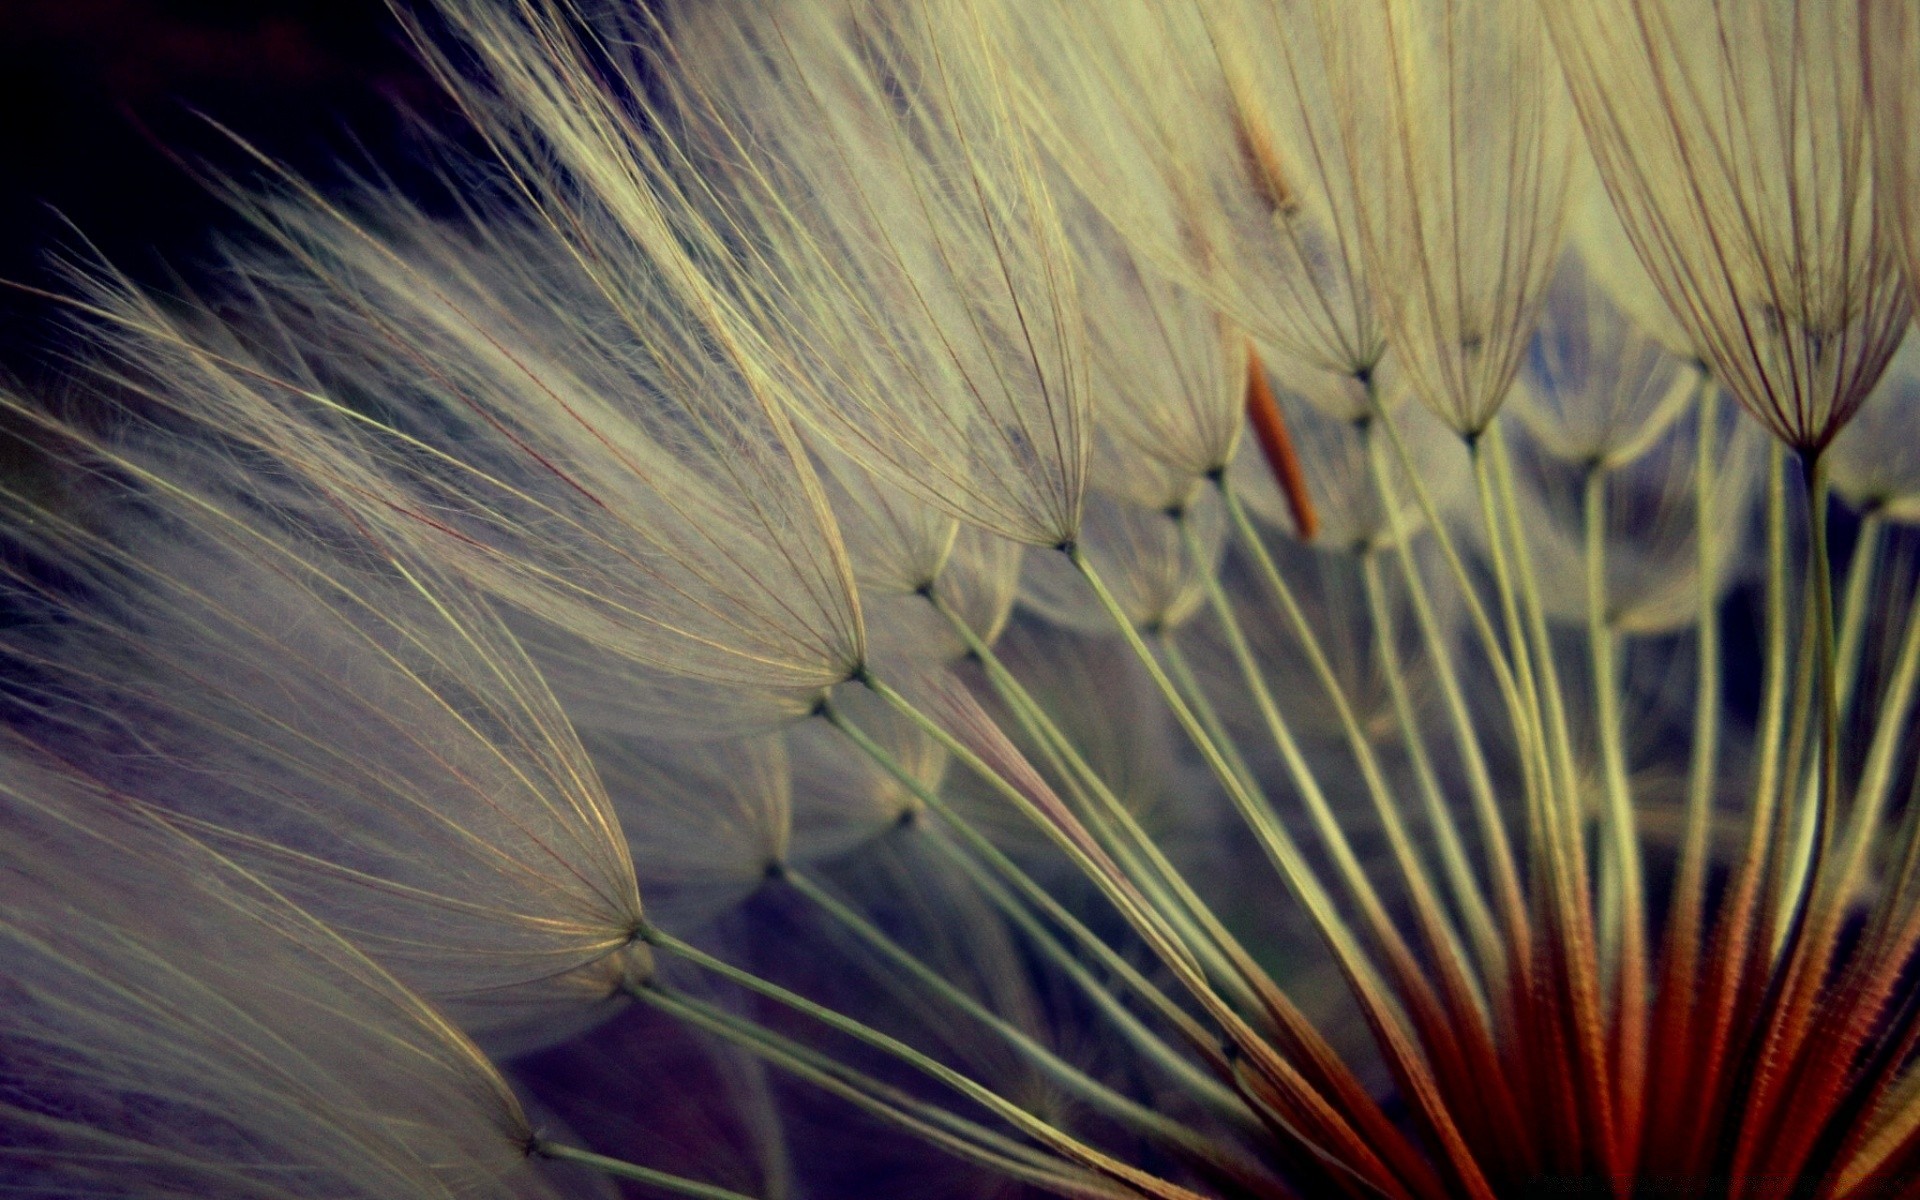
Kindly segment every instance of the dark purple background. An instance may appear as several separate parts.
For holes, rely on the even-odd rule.
[[[383,0],[0,0],[0,280],[59,289],[50,255],[75,252],[84,234],[115,264],[144,279],[161,279],[169,267],[191,273],[210,235],[231,221],[184,163],[244,170],[239,154],[195,114],[211,116],[304,174],[324,179],[343,156],[398,162],[411,135],[403,108],[438,121],[446,107],[415,61]],[[0,371],[32,380],[58,368],[48,360],[62,339],[54,306],[8,289],[0,292]]]

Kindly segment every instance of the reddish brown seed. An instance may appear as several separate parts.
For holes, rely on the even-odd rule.
[[[1267,380],[1265,369],[1251,342],[1248,348],[1246,411],[1261,449],[1288,504],[1299,538],[1310,542],[1317,534],[1319,521],[1309,493],[1301,464],[1280,408]]]

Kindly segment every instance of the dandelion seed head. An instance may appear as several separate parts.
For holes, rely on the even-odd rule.
[[[254,153],[269,194],[232,193],[252,232],[208,295],[158,296],[103,268],[84,293],[104,422],[0,399],[0,429],[58,482],[0,480],[0,713],[1,767],[0,929],[28,951],[0,961],[0,1047],[21,1030],[39,1065],[25,1090],[0,1085],[0,1124],[33,1126],[28,1148],[114,1146],[136,1189],[172,1170],[245,1194],[612,1194],[606,1176],[709,1200],[845,1195],[1496,1197],[1567,1185],[1626,1195],[1685,1180],[1744,1195],[1761,1179],[1823,1196],[1908,1187],[1920,1156],[1915,710],[1920,682],[1902,252],[1908,19],[1883,7],[1662,0],[800,1],[583,7],[540,0],[449,0],[403,18],[482,151],[444,150],[432,205],[382,181],[319,189]],[[193,1137],[163,1145],[150,1100],[196,1120]],[[23,1166],[113,1184],[99,1157]]]
[[[1115,590],[1120,605],[1135,624],[1152,629],[1174,629],[1198,613],[1203,603],[1202,573],[1214,571],[1225,544],[1226,522],[1215,497],[1203,493],[1175,517],[1164,511],[1141,508],[1124,499],[1096,492],[1087,497],[1080,544]],[[1074,567],[1061,554],[1028,554],[1019,589],[1021,603],[1059,626],[1094,634],[1112,633],[1112,621],[1086,590]],[[1190,529],[1206,556],[1197,564],[1186,543],[1182,525]]]
[[[1782,441],[1801,451],[1824,448],[1863,402],[1906,329],[1910,306],[1874,202],[1857,15],[1844,7],[1782,7],[1759,3],[1708,7],[1657,0],[1630,0],[1613,6],[1547,5],[1544,9],[1606,186],[1638,255],[1691,342],[1733,394]],[[1695,21],[1712,36],[1682,36],[1680,28]]]
[[[550,1197],[558,1194],[527,1164],[523,1148],[531,1129],[507,1085],[480,1052],[440,1015],[330,931],[222,857],[9,741],[0,799],[12,835],[1,852],[0,938],[7,950],[0,1035],[9,1063],[9,1084],[0,1109],[8,1134],[0,1168],[6,1186],[36,1195],[272,1196],[427,1196]]]

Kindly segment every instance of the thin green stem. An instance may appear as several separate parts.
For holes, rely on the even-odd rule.
[[[1860,887],[1873,836],[1885,813],[1902,746],[1914,727],[1910,723],[1917,680],[1920,676],[1920,591],[1916,591],[1892,675],[1875,718],[1874,734],[1861,775],[1841,852],[1837,857],[1835,879],[1836,903],[1844,903]]]
[[[1813,613],[1803,641],[1802,668],[1813,671],[1812,686],[1797,689],[1795,734],[1804,728],[1805,706],[1813,708],[1818,759],[1810,771],[1816,790],[1797,789],[1804,848],[1798,847],[1777,903],[1780,930],[1775,939],[1774,964],[1756,1012],[1764,1019],[1764,1031],[1748,1048],[1747,1067],[1752,1075],[1746,1086],[1748,1112],[1765,1118],[1782,1103],[1803,1050],[1846,912],[1841,902],[1848,867],[1829,852],[1839,823],[1838,700],[1835,690],[1835,627],[1828,525],[1828,477],[1824,455],[1816,449],[1800,454],[1810,536],[1803,600]],[[1752,1131],[1765,1127],[1756,1119],[1743,1130],[1732,1161],[1736,1174],[1762,1151]],[[1790,772],[1784,778],[1791,786],[1797,775]]]
[[[1107,1087],[1064,1060],[1027,1033],[974,998],[863,917],[808,874],[790,866],[782,871],[783,880],[855,937],[912,978],[941,1001],[965,1013],[996,1034],[1025,1059],[1072,1094],[1125,1125],[1210,1160],[1218,1157],[1215,1146],[1195,1131]]]
[[[1051,930],[978,859],[950,839],[930,832],[927,839],[966,874],[1001,914],[1020,930],[1030,945],[1075,984],[1131,1046],[1175,1082],[1223,1118],[1246,1131],[1257,1131],[1260,1127],[1249,1112],[1244,1098],[1177,1051],[1120,1000]],[[1225,1070],[1226,1059],[1215,1052],[1210,1059]]]
[[[1397,559],[1421,632],[1428,660],[1441,691],[1459,758],[1466,773],[1477,825],[1488,857],[1494,894],[1505,925],[1510,968],[1523,974],[1531,968],[1531,930],[1517,864],[1477,730],[1453,658],[1450,632],[1443,628],[1435,612],[1425,576],[1413,554],[1411,536],[1390,477],[1383,444],[1377,433],[1378,419],[1368,419],[1363,430],[1374,487],[1386,513]]]
[[[1491,467],[1511,546],[1512,580],[1518,584],[1526,626],[1529,650],[1522,660],[1533,677],[1530,689],[1535,699],[1536,727],[1544,737],[1543,750],[1557,772],[1560,799],[1570,828],[1577,836],[1583,823],[1577,761],[1573,752],[1565,701],[1524,524],[1502,427],[1497,421],[1487,428],[1482,443]],[[1584,838],[1574,838],[1581,850],[1574,858],[1584,876]]]
[[[950,606],[936,596],[928,597],[986,671],[990,682],[1031,740],[1071,791],[1080,791],[1093,802],[1086,817],[1096,832],[1106,832],[1105,846],[1183,938],[1188,948],[1202,960],[1211,976],[1230,991],[1237,1002],[1253,1011],[1261,1007],[1260,991],[1273,985],[1170,860],[1053,718],[996,654]]]
[[[1789,682],[1788,535],[1784,448],[1776,441],[1770,453],[1766,492],[1767,558],[1764,686],[1756,744],[1758,757],[1749,815],[1748,837],[1719,917],[1711,963],[1718,969],[1702,980],[1708,1024],[1704,1034],[1678,1047],[1689,1057],[1696,1095],[1705,1099],[1671,1114],[1681,1122],[1680,1132],[1666,1139],[1669,1146],[1694,1149],[1680,1166],[1695,1171],[1708,1163],[1700,1146],[1713,1140],[1708,1133],[1724,1124],[1727,1106],[1735,1102],[1738,1071],[1730,1050],[1735,1014],[1749,980],[1767,969],[1756,949],[1755,915],[1762,885],[1768,874],[1779,790]]]
[[[1521,688],[1526,699],[1546,825],[1539,843],[1544,849],[1555,936],[1549,940],[1570,1026],[1567,1030],[1579,1079],[1580,1122],[1598,1160],[1610,1174],[1617,1170],[1620,1145],[1597,968],[1597,954],[1586,860],[1585,817],[1557,673],[1500,426],[1496,421],[1471,446],[1492,564]]]
[[[1711,1106],[1683,1098],[1679,1080],[1697,1077],[1688,1067],[1695,1053],[1700,989],[1699,967],[1704,926],[1708,855],[1718,776],[1722,674],[1718,576],[1717,467],[1719,450],[1719,391],[1704,368],[1698,370],[1695,453],[1696,686],[1688,789],[1677,871],[1669,904],[1656,1005],[1657,1018],[1649,1066],[1654,1081],[1645,1088],[1648,1101],[1640,1133],[1652,1155],[1670,1157],[1675,1131]]]
[[[1376,974],[1349,938],[1347,953],[1330,938],[1348,985],[1358,1001],[1377,1042],[1409,1100],[1443,1151],[1443,1160],[1464,1190],[1473,1195],[1490,1195],[1485,1179],[1460,1133],[1425,1060],[1394,1006],[1388,1005]],[[1068,555],[1160,691],[1179,724],[1223,788],[1243,813],[1259,813],[1264,807],[1248,793],[1166,673],[1083,551],[1074,545]],[[1330,910],[1314,914],[1317,926],[1329,933],[1342,927],[1337,916]],[[1313,901],[1310,891],[1296,888],[1296,895],[1311,908]],[[1417,977],[1399,972],[1408,985]]]
[[[1317,635],[1232,487],[1222,478],[1217,484],[1242,548],[1251,556],[1336,714],[1367,791],[1433,954],[1441,959],[1446,987],[1470,994],[1474,1016],[1486,1022],[1486,999],[1470,978],[1457,930],[1439,903],[1427,868],[1413,844],[1371,744]],[[1365,870],[1351,850],[1305,758],[1299,754],[1233,608],[1216,579],[1208,579],[1209,598],[1248,687],[1279,744],[1318,828],[1365,912],[1378,915],[1385,928],[1375,935],[1397,938]],[[1190,552],[1198,549],[1189,531]]]
[[[1453,578],[1502,695],[1513,725],[1516,741],[1524,747],[1528,741],[1526,729],[1530,727],[1519,680],[1489,614],[1467,570],[1464,559],[1398,429],[1369,379],[1367,391],[1374,415],[1369,427],[1383,430],[1413,492],[1422,516]],[[1392,521],[1399,521],[1384,463],[1375,461],[1375,479]]]
[[[568,1145],[542,1141],[535,1146],[533,1153],[537,1156],[581,1165],[614,1177],[643,1183],[677,1195],[693,1197],[697,1200],[757,1200],[752,1196],[734,1190],[656,1170]]]
[[[1886,517],[1877,510],[1863,514],[1849,564],[1847,581],[1839,626],[1839,639],[1836,651],[1836,689],[1841,705],[1840,716],[1843,723],[1852,710],[1867,622],[1868,602],[1876,578],[1886,531]]]
[[[1190,660],[1171,631],[1163,629],[1154,633],[1158,656],[1165,662],[1170,675],[1202,724],[1217,744],[1248,792],[1258,792],[1260,788],[1257,778],[1235,739],[1209,698]]]
[[[983,1085],[893,1037],[704,952],[657,929],[648,928],[643,935],[650,945],[683,959],[741,987],[780,1004],[901,1061],[986,1109],[1019,1131],[1077,1163],[1163,1200],[1201,1200],[1194,1192],[1124,1163],[1074,1138]]]
[[[1380,899],[1339,824],[1309,762],[1268,690],[1252,651],[1216,578],[1207,577],[1204,582],[1210,603],[1250,693],[1321,837],[1348,887],[1371,918],[1374,928],[1390,938],[1397,937]],[[1235,796],[1237,807],[1276,869],[1314,919],[1337,956],[1351,960],[1351,969],[1363,973],[1377,987],[1384,985],[1317,875],[1266,799],[1245,786]]]
[[[1023,898],[1072,936],[1075,942],[1095,957],[1104,968],[1119,978],[1202,1053],[1215,1053],[1215,1039],[1196,1020],[1083,923],[932,789],[928,788],[838,708],[829,703],[822,712],[831,724],[919,799],[960,837],[968,852],[1015,888]]]
[[[1430,1170],[1304,1018],[1278,990],[1261,998],[1286,1043],[1314,1074],[1310,1078],[1211,989],[1198,963],[1169,927],[1096,847],[1040,780],[1019,759],[1010,744],[989,748],[1026,780],[1026,787],[1015,784],[967,744],[883,681],[867,673],[861,680],[898,712],[948,750],[955,759],[1039,825],[1106,896],[1223,1030],[1241,1058],[1286,1109],[1288,1124],[1322,1140],[1322,1149],[1340,1160],[1346,1168],[1392,1194],[1405,1194],[1396,1181],[1431,1179]],[[1109,613],[1125,621],[1110,593],[1095,585]],[[987,745],[1000,735],[988,724],[972,730]],[[1404,1040],[1390,1049],[1393,1056],[1413,1053]],[[1430,1085],[1420,1090],[1417,1079],[1412,1093],[1430,1103]],[[1329,1103],[1322,1087],[1340,1097],[1339,1108]],[[1127,628],[1140,652],[1145,647],[1129,624]],[[1151,669],[1164,681],[1157,663]]]
[[[1608,931],[1615,973],[1614,1056],[1620,1106],[1620,1130],[1630,1143],[1622,1152],[1630,1159],[1637,1143],[1639,1123],[1638,1098],[1645,1074],[1648,1013],[1647,980],[1647,938],[1642,867],[1634,807],[1628,779],[1618,685],[1618,654],[1608,613],[1607,558],[1607,474],[1597,463],[1588,469],[1584,499],[1589,653],[1607,808],[1608,853],[1603,863],[1618,892],[1617,923]]]
[[[1762,831],[1771,824],[1770,817],[1778,799],[1787,725],[1787,703],[1790,679],[1787,649],[1791,624],[1787,599],[1788,546],[1784,449],[1776,444],[1770,453],[1767,490],[1768,556],[1765,625],[1765,683],[1757,742],[1758,756],[1753,794],[1753,821]],[[1759,840],[1762,834],[1750,830],[1753,840]]]
[[[1778,838],[1772,905],[1772,946],[1775,962],[1784,961],[1795,949],[1805,925],[1809,898],[1818,886],[1818,871],[1834,829],[1838,798],[1838,712],[1834,673],[1835,635],[1827,525],[1828,500],[1825,469],[1820,456],[1801,455],[1800,464],[1810,537],[1802,593],[1802,610],[1811,617],[1803,624],[1799,663],[1787,731],[1787,757],[1780,777],[1783,837]]]
[[[1473,474],[1494,582],[1514,674],[1517,707],[1514,725],[1516,748],[1527,782],[1529,829],[1539,859],[1556,879],[1567,874],[1567,843],[1580,841],[1579,813],[1566,814],[1567,804],[1555,802],[1557,780],[1547,745],[1538,687],[1533,676],[1527,638],[1524,629],[1491,472],[1491,456],[1483,449],[1483,440],[1471,443]],[[1557,891],[1563,897],[1575,891],[1569,879],[1561,879]]]
[[[1697,584],[1696,685],[1688,793],[1679,862],[1668,924],[1667,962],[1660,994],[1675,997],[1670,1010],[1677,1024],[1675,1036],[1683,1041],[1686,1026],[1691,1023],[1691,1005],[1676,1002],[1684,990],[1690,991],[1695,976],[1703,921],[1708,849],[1718,771],[1722,675],[1718,577],[1719,532],[1716,513],[1719,392],[1708,375],[1702,372],[1699,387],[1695,475],[1695,547]]]
[[[1830,475],[1825,455],[1814,451],[1804,459],[1811,534],[1809,586],[1812,592],[1815,633],[1819,728],[1822,770],[1818,804],[1818,828],[1814,839],[1816,858],[1825,856],[1838,825],[1838,808],[1840,801],[1839,706],[1837,686],[1835,620],[1829,525],[1829,499]],[[1817,860],[1812,872],[1817,875]]]
[[[1507,974],[1508,966],[1504,947],[1428,751],[1424,734],[1400,661],[1400,653],[1394,621],[1376,552],[1366,551],[1357,555],[1374,630],[1374,644],[1405,749],[1426,809],[1429,826],[1433,829],[1454,900],[1464,915],[1487,987],[1498,987]]]
[[[654,984],[630,989],[638,1000],[740,1048],[783,1071],[899,1127],[947,1153],[1012,1178],[1072,1196],[1112,1198],[1133,1196],[1138,1193],[1078,1171],[1060,1159],[925,1101],[708,1001]]]

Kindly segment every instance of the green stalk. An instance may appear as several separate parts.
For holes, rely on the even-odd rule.
[[[1087,968],[1045,924],[981,863],[949,839],[929,832],[927,839],[962,870],[1005,918],[1011,921],[1040,954],[1076,984],[1082,995],[1095,1005],[1132,1048],[1141,1053],[1171,1079],[1220,1116],[1247,1132],[1257,1132],[1261,1126],[1251,1118],[1245,1099],[1178,1052],[1145,1023]],[[1210,1059],[1225,1070],[1226,1059],[1215,1052]]]
[[[1764,967],[1758,960],[1754,919],[1761,885],[1767,875],[1785,737],[1788,682],[1788,544],[1784,448],[1775,441],[1770,454],[1767,487],[1767,556],[1765,680],[1757,742],[1758,759],[1749,817],[1748,838],[1719,917],[1714,973],[1701,980],[1709,1023],[1704,1034],[1681,1048],[1690,1058],[1699,1100],[1675,1114],[1684,1124],[1680,1134],[1666,1140],[1674,1147],[1699,1147],[1707,1131],[1723,1118],[1738,1069],[1729,1050],[1735,1011],[1745,982]],[[1691,1170],[1705,1167],[1698,1154],[1681,1165]]]
[[[1867,613],[1867,602],[1877,575],[1880,556],[1886,533],[1886,519],[1880,511],[1872,510],[1863,514],[1848,570],[1848,577],[1839,628],[1839,640],[1836,651],[1836,689],[1841,705],[1840,717],[1844,721],[1851,711],[1864,639]]]
[[[1198,1022],[1085,925],[942,798],[910,774],[896,759],[831,703],[823,711],[826,718],[868,756],[914,794],[950,828],[959,835],[971,857],[980,860],[1018,891],[1027,901],[1071,935],[1073,939],[1181,1033],[1198,1050],[1212,1053],[1217,1041]]]
[[[800,894],[887,961],[906,973],[941,1001],[965,1013],[995,1033],[1025,1059],[1072,1094],[1121,1123],[1210,1161],[1219,1161],[1219,1147],[1191,1129],[1107,1087],[1064,1060],[1027,1033],[974,998],[879,929],[805,873],[788,866],[780,876]]]
[[[1187,704],[1084,556],[1075,550],[1072,557],[1149,672],[1181,724],[1276,867],[1329,942],[1331,949],[1375,992],[1385,986],[1307,861],[1269,806],[1247,788]],[[1383,909],[1335,824],[1332,830],[1335,850],[1346,849],[1349,869],[1385,921]],[[1306,787],[1317,787],[1299,749],[1289,739],[1282,744],[1283,755],[1289,748]],[[1331,813],[1321,796],[1322,816],[1331,823]],[[1209,588],[1217,590],[1217,581],[1208,577]]]
[[[1616,1129],[1614,1091],[1606,1046],[1605,1019],[1600,999],[1582,805],[1557,673],[1499,424],[1495,421],[1471,444],[1476,477],[1495,576],[1521,687],[1526,700],[1542,786],[1546,872],[1555,927],[1549,944],[1564,983],[1575,1069],[1580,1075],[1581,1118],[1600,1162],[1610,1173],[1615,1171],[1620,1147]],[[1505,545],[1510,536],[1514,561],[1509,562]]]
[[[1430,1068],[1401,1020],[1396,1007],[1388,1004],[1376,973],[1350,937],[1344,949],[1332,936],[1342,923],[1330,909],[1312,913],[1339,959],[1348,984],[1367,1019],[1376,1041],[1428,1132],[1441,1146],[1443,1160],[1465,1190],[1476,1195],[1488,1194],[1486,1182],[1440,1094]],[[1067,549],[1070,558],[1152,679],[1186,734],[1242,813],[1258,813],[1261,806],[1245,791],[1217,746],[1212,741],[1082,549],[1075,545]],[[1306,889],[1296,889],[1296,894],[1312,911],[1313,897]]]
[[[1395,550],[1428,656],[1441,691],[1457,751],[1466,772],[1477,824],[1488,856],[1494,894],[1505,926],[1508,945],[1507,959],[1513,969],[1523,974],[1531,969],[1531,930],[1519,873],[1483,749],[1458,676],[1447,631],[1442,628],[1434,609],[1425,578],[1412,554],[1411,541],[1389,473],[1382,444],[1376,432],[1379,420],[1369,419],[1364,429],[1370,472],[1388,520]],[[1516,711],[1517,699],[1508,696],[1509,712]]]
[[[1527,745],[1529,724],[1518,678],[1468,571],[1462,556],[1390,414],[1381,403],[1369,377],[1367,391],[1373,414],[1371,425],[1386,431],[1387,439],[1412,488],[1416,501],[1452,576],[1502,694],[1519,744]],[[1397,509],[1391,501],[1392,490],[1382,462],[1374,463],[1376,486],[1388,504],[1389,517],[1397,521]],[[1404,551],[1406,539],[1399,539]]]
[[[1487,1018],[1485,997],[1470,979],[1458,932],[1438,902],[1428,870],[1415,849],[1375,755],[1317,635],[1231,486],[1223,479],[1216,483],[1242,546],[1253,558],[1335,712],[1364,782],[1433,954],[1441,958],[1447,990],[1470,992],[1474,1016],[1484,1023]],[[1395,940],[1399,937],[1372,887],[1369,875],[1354,855],[1303,755],[1299,753],[1232,607],[1217,579],[1208,579],[1208,595],[1247,686],[1272,731],[1321,834],[1364,911],[1379,915],[1376,936]],[[1189,530],[1190,553],[1199,549]],[[1403,943],[1396,953],[1406,954]]]
[[[1695,473],[1696,500],[1697,672],[1689,782],[1679,863],[1668,922],[1667,963],[1663,973],[1662,994],[1676,997],[1671,1003],[1676,1037],[1682,1040],[1691,1021],[1691,1005],[1676,1002],[1681,989],[1691,989],[1695,976],[1702,928],[1707,855],[1718,766],[1719,717],[1721,705],[1721,641],[1717,581],[1716,470],[1718,391],[1704,371],[1700,381]]]
[[[1829,526],[1830,478],[1826,455],[1816,452],[1805,458],[1805,469],[1811,533],[1809,587],[1813,592],[1820,741],[1822,766],[1818,808],[1818,825],[1814,840],[1816,861],[1810,873],[1817,876],[1819,859],[1824,859],[1837,826],[1840,799],[1839,706],[1837,687],[1835,621]]]
[[[1608,855],[1605,861],[1618,892],[1617,926],[1611,930],[1616,970],[1615,1052],[1622,1133],[1628,1141],[1625,1156],[1629,1162],[1638,1148],[1639,1096],[1645,1076],[1648,1026],[1647,951],[1642,865],[1626,763],[1617,674],[1618,656],[1608,615],[1606,536],[1606,473],[1597,463],[1588,469],[1584,499],[1589,650],[1607,804]]]
[[[1505,950],[1435,770],[1401,666],[1395,631],[1376,553],[1367,550],[1358,555],[1375,636],[1374,641],[1407,754],[1435,836],[1452,895],[1464,915],[1487,987],[1498,987],[1509,970]]]
[[[1125,835],[1113,850],[1137,885],[1146,889],[1164,917],[1173,923],[1213,976],[1232,992],[1236,1001],[1256,1012],[1264,1003],[1261,994],[1274,988],[1271,980],[1163,852],[1045,709],[987,644],[953,610],[935,597],[934,605],[987,671],[990,682],[1065,780],[1081,782],[1100,805],[1105,822]]]
[[[1895,668],[1875,720],[1875,728],[1836,865],[1833,904],[1844,905],[1860,887],[1872,837],[1884,816],[1903,741],[1912,732],[1911,712],[1920,671],[1920,590],[1911,604]]]
[[[582,1165],[614,1177],[643,1183],[677,1195],[692,1197],[698,1200],[757,1200],[752,1196],[726,1188],[656,1170],[568,1145],[542,1141],[535,1146],[532,1152],[535,1156]]]
[[[1092,880],[1223,1030],[1246,1068],[1250,1069],[1289,1107],[1289,1124],[1309,1130],[1351,1171],[1371,1180],[1430,1177],[1430,1171],[1307,1021],[1277,989],[1261,1000],[1291,1048],[1315,1072],[1311,1079],[1210,988],[1202,970],[1172,930],[1129,884],[1112,863],[1094,849],[1065,812],[1053,812],[1043,780],[1032,779],[1033,797],[988,764],[978,753],[880,679],[865,672],[861,681],[1048,833],[1073,862]],[[1405,1061],[1415,1053],[1400,1029],[1384,1027],[1374,1019],[1378,998],[1365,1008],[1391,1061]],[[1422,1065],[1399,1074],[1426,1111],[1438,1103]],[[1096,576],[1095,589],[1110,614],[1125,622],[1124,614]],[[1456,1160],[1465,1150],[1442,1111],[1443,1133],[1452,1133],[1449,1148]],[[1164,688],[1171,686],[1149,652],[1145,657]],[[1146,648],[1129,623],[1125,627],[1138,654]],[[1336,1109],[1320,1088],[1330,1088],[1342,1101]],[[1092,571],[1075,551],[1083,576]],[[1468,1161],[1460,1173],[1477,1175]],[[1364,1138],[1355,1131],[1355,1121],[1367,1132]]]
[[[1694,1077],[1688,1067],[1695,1048],[1701,943],[1705,921],[1705,885],[1719,758],[1719,728],[1722,682],[1716,507],[1719,391],[1703,367],[1696,387],[1698,430],[1695,451],[1695,557],[1697,604],[1696,688],[1688,789],[1676,877],[1669,903],[1656,1008],[1658,1014],[1650,1063],[1656,1082],[1650,1086],[1641,1134],[1656,1155],[1673,1145],[1673,1131],[1687,1102],[1672,1081]],[[1690,1107],[1697,1112],[1710,1106],[1696,1102]]]
[[[1078,1140],[974,1080],[893,1037],[719,959],[659,930],[650,928],[642,934],[649,945],[683,959],[752,992],[780,1004],[901,1061],[986,1109],[1019,1131],[1077,1163],[1162,1200],[1201,1200],[1196,1193],[1122,1162]]]
[[[1771,947],[1776,965],[1794,954],[1806,923],[1808,905],[1834,824],[1830,818],[1838,803],[1837,704],[1834,694],[1834,620],[1828,547],[1826,472],[1818,457],[1800,459],[1810,538],[1801,602],[1812,618],[1803,625],[1799,661],[1787,734],[1787,757],[1780,777],[1782,826],[1788,835],[1778,839],[1772,908]]]
[[[1170,631],[1160,630],[1154,634],[1159,657],[1165,662],[1171,677],[1203,726],[1219,747],[1245,788],[1250,792],[1258,792],[1260,788],[1256,776],[1218,712],[1209,699],[1189,659]]]
[[[1791,686],[1805,681],[1805,671],[1792,670],[1789,659],[1788,543],[1784,446],[1775,443],[1770,456],[1768,482],[1768,577],[1766,619],[1765,687],[1757,741],[1758,755],[1746,852],[1729,915],[1744,924],[1753,921],[1752,906],[1759,902],[1760,886],[1776,875],[1769,847],[1786,839],[1774,836],[1779,811],[1785,805],[1783,779],[1791,778],[1798,765],[1789,763],[1788,738],[1801,722],[1788,712],[1803,709],[1802,688]],[[1809,643],[1801,638],[1803,651]]]
[[[956,1157],[1017,1180],[1032,1183],[1064,1195],[1114,1200],[1138,1194],[1089,1174],[1080,1175],[1060,1159],[913,1096],[711,1002],[651,984],[631,989],[633,997],[687,1024],[721,1038],[789,1074],[836,1096]]]
[[[1572,748],[1564,698],[1532,560],[1532,552],[1525,532],[1502,427],[1496,422],[1488,427],[1483,440],[1505,518],[1513,554],[1511,578],[1518,584],[1530,650],[1521,660],[1533,679],[1528,688],[1533,696],[1547,761],[1556,765],[1565,814],[1580,850],[1574,861],[1584,867],[1584,838],[1579,837],[1581,822],[1577,763]]]
[[[1546,865],[1549,877],[1557,880],[1556,895],[1563,901],[1577,892],[1571,880],[1567,844],[1580,841],[1579,813],[1566,814],[1566,803],[1555,804],[1554,796],[1559,783],[1548,749],[1539,691],[1532,673],[1531,661],[1491,474],[1490,457],[1479,440],[1470,443],[1473,474],[1482,522],[1488,541],[1488,555],[1512,664],[1515,689],[1514,731],[1529,804],[1529,830],[1539,862]]]

